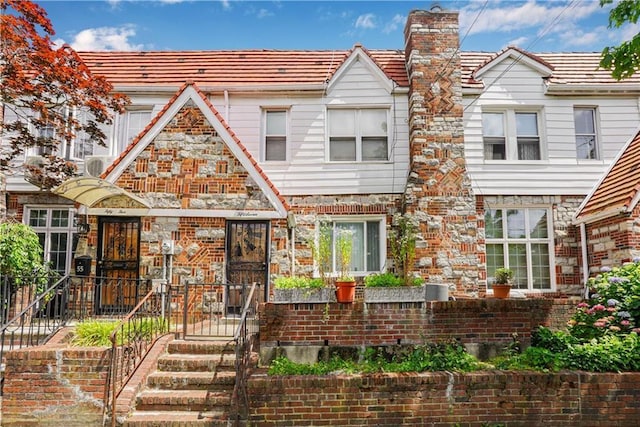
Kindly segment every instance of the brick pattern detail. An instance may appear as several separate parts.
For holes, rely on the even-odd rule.
[[[548,373],[491,371],[471,373],[415,373],[350,376],[331,375],[318,377],[314,376],[252,377],[247,385],[250,404],[250,425],[255,426],[319,426],[342,425],[375,426],[407,426],[498,425],[538,426],[542,425],[587,427],[637,425],[640,414],[640,407],[637,403],[640,374],[594,374],[579,372]]]
[[[481,261],[483,251],[475,199],[465,165],[464,150],[462,97],[458,40],[458,15],[454,12],[436,12],[412,11],[408,18],[405,30],[406,47],[405,54],[410,83],[409,103],[410,159],[410,172],[405,193],[405,210],[419,220],[422,239],[416,247],[416,261],[418,269],[428,282],[449,284],[453,293],[466,294],[476,296],[486,283],[486,266]]]
[[[398,342],[419,344],[424,342],[454,338],[463,343],[509,343],[512,339],[511,333],[517,333],[520,340],[525,343],[529,342],[532,331],[539,325],[565,327],[575,307],[575,303],[567,299],[540,299],[518,300],[472,299],[459,301],[419,303],[365,304],[359,301],[353,304],[329,304],[328,313],[324,304],[265,304],[263,308],[264,317],[260,327],[261,344],[271,345],[324,345],[326,340],[330,346],[392,345]]]
[[[590,273],[598,273],[602,267],[612,267],[621,265],[622,263],[632,261],[640,256],[640,207],[636,207],[631,214],[620,214],[595,221],[586,225],[586,229],[588,248],[588,258],[590,269]]]

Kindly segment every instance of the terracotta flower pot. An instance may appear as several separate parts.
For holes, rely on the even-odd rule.
[[[335,286],[336,284],[336,298],[337,302],[342,303],[351,303],[354,301],[355,297],[356,283],[353,281],[336,281]]]
[[[495,298],[504,299],[508,298],[511,289],[511,285],[505,284],[492,284],[493,294]]]

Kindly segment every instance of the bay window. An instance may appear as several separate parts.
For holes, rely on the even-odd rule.
[[[549,209],[543,207],[513,208],[500,208],[488,209],[485,214],[487,274],[489,285],[493,281],[495,270],[501,267],[507,267],[514,271],[513,288],[527,290],[552,290],[552,269],[551,256],[553,248]]]

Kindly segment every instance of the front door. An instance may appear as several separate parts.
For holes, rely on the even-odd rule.
[[[269,221],[249,221],[229,220],[226,227],[227,245],[226,252],[227,256],[226,275],[228,283],[234,285],[251,284],[255,282],[259,283],[264,291],[262,294],[264,299],[268,295],[267,282],[268,284],[267,270],[269,251]],[[227,298],[227,313],[239,313],[241,309],[242,295],[238,289],[229,288]]]
[[[99,217],[97,265],[96,310],[98,314],[125,313],[134,308],[140,296],[138,284],[139,266],[140,218],[128,217]]]

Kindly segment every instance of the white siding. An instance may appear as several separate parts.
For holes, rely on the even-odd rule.
[[[637,129],[640,119],[637,97],[609,96],[549,96],[544,93],[543,78],[533,70],[521,64],[512,65],[512,60],[505,60],[482,76],[487,88],[482,95],[464,96],[465,142],[465,155],[476,194],[586,195],[604,172],[612,160]],[[543,160],[529,161],[502,160],[485,161],[483,151],[481,114],[483,109],[502,107],[521,109],[531,107],[539,111],[542,125],[540,131]],[[577,160],[573,113],[574,106],[594,106],[598,112],[598,128],[600,160]]]

